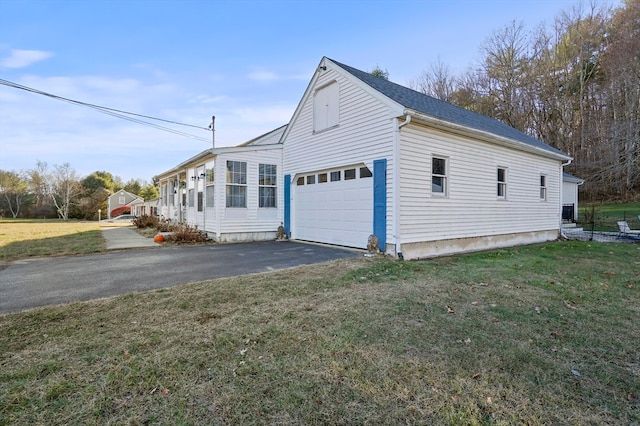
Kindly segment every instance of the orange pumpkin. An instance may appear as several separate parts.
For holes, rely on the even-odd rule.
[[[164,236],[161,234],[157,234],[154,238],[154,242],[159,243],[164,242],[165,240]]]

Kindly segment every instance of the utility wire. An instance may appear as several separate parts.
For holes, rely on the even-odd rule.
[[[135,118],[133,117],[140,117],[153,120],[210,131],[210,128],[192,125],[145,115],[133,113],[116,109],[88,103],[67,98],[42,91],[6,80],[0,78],[0,84],[10,87],[30,92],[73,104],[93,109],[103,113],[109,115],[136,123],[146,125],[181,136],[188,137],[206,142],[210,141],[209,139],[159,125]]]

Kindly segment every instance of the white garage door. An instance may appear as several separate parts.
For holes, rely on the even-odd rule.
[[[340,245],[351,247],[366,248],[368,238],[373,229],[373,179],[368,168],[364,167],[341,170],[325,173],[298,175],[292,189],[292,201],[293,209],[292,238],[296,239]]]

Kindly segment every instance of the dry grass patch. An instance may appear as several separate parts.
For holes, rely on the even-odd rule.
[[[419,262],[399,262],[382,259],[352,259],[264,274],[225,279],[68,306],[40,309],[0,317],[0,424],[405,424],[627,424],[639,421],[640,350],[638,346],[639,247],[631,245],[565,242]]]
[[[3,219],[0,223],[0,261],[10,261],[32,257],[57,256],[85,254],[103,251],[105,247],[98,222],[75,221]]]

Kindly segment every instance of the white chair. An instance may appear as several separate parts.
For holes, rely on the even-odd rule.
[[[620,234],[625,236],[629,235],[634,236],[640,236],[640,230],[633,230],[631,229],[626,221],[618,221],[617,224],[619,228],[620,232]]]

